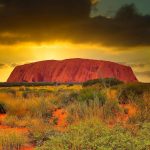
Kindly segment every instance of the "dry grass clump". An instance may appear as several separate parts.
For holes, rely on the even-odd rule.
[[[33,143],[35,143],[37,145],[42,145],[45,140],[47,139],[49,134],[52,129],[52,127],[49,123],[48,121],[44,120],[42,119],[44,118],[32,118],[32,120],[30,120],[30,125],[28,127],[29,132],[30,136],[31,138],[32,136]]]
[[[98,104],[97,106],[95,102],[90,102],[90,104],[88,105],[85,103],[81,103],[77,102],[75,103],[74,103],[68,106],[67,108],[68,116],[67,120],[69,124],[72,124],[73,122],[77,122],[81,120],[86,120],[94,118],[98,118],[100,121],[103,117],[103,112],[102,107],[99,107]]]
[[[20,118],[26,116],[39,117],[43,117],[47,115],[47,114],[53,107],[49,99],[37,98],[31,99],[25,100],[27,99],[10,98],[8,99],[6,99],[0,100],[0,103],[4,104],[7,114],[8,114],[19,117]]]
[[[24,146],[28,141],[27,137],[23,133],[15,131],[16,130],[8,129],[0,129],[0,149],[3,150],[20,150],[22,146]]]
[[[143,96],[141,98],[137,99],[137,101],[135,103],[138,109],[138,110],[134,116],[133,117],[131,116],[129,120],[130,122],[134,123],[149,122],[150,122],[150,114],[149,116],[150,112],[150,92],[144,92]]]
[[[27,127],[31,124],[31,120],[34,119],[29,116],[25,116],[21,118],[16,117],[18,116],[10,115],[6,115],[6,116],[1,123],[2,125],[12,127],[17,127],[22,128]]]
[[[52,127],[49,122],[49,120],[45,120],[47,119],[41,117],[37,118],[37,117],[32,118],[28,116],[26,116],[23,118],[19,119],[18,117],[14,116],[9,116],[9,115],[3,120],[2,124],[5,128],[5,126],[8,127],[12,127],[12,129],[15,129],[23,131],[23,132],[28,134],[30,136],[32,143],[36,144],[37,145],[41,145],[43,142],[47,137],[52,128]]]

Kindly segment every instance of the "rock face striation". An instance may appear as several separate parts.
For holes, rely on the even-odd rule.
[[[94,79],[103,78],[115,78],[125,82],[137,82],[137,79],[134,74],[131,68],[131,67],[118,64],[113,62],[97,60],[83,59],[75,58],[77,59],[56,60],[50,60],[37,62],[23,65],[15,67],[15,68],[8,79],[7,82],[49,82],[70,83],[79,83]]]

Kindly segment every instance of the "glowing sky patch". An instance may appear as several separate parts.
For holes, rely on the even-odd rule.
[[[40,44],[32,43],[22,43],[9,46],[3,45],[0,46],[0,64],[6,64],[2,67],[0,67],[0,72],[1,76],[0,81],[5,81],[8,77],[12,70],[15,66],[14,64],[18,65],[37,61],[54,59],[58,60],[70,58],[85,58],[103,60],[107,60],[116,62],[127,65],[130,65],[133,69],[136,74],[137,71],[137,76],[140,81],[149,82],[150,82],[150,77],[146,73],[145,75],[141,73],[141,74],[138,72],[144,72],[149,71],[150,65],[150,58],[149,60],[150,54],[149,47],[143,47],[129,48],[123,49],[125,48],[120,49],[112,47],[108,47],[98,44],[100,45],[94,44],[74,44],[69,42],[57,41],[53,43],[48,43],[44,42]]]

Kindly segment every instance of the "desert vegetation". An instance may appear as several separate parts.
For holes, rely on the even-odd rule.
[[[28,140],[26,136],[21,132],[15,131],[17,130],[7,129],[0,129],[0,149],[9,150],[17,150],[21,149],[22,146],[26,144]]]
[[[82,85],[77,84],[73,85],[55,85],[36,86],[28,85],[0,87],[0,149],[9,150],[23,150],[26,146],[31,149],[44,150],[103,150],[107,149],[114,150],[149,150],[150,148],[150,115],[150,84],[138,83],[127,84],[116,80],[117,79],[105,79],[104,81],[96,80],[87,82]]]

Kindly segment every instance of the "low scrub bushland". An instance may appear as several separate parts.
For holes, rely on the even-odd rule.
[[[141,98],[137,99],[138,100],[134,103],[137,105],[138,110],[135,116],[130,117],[129,122],[134,123],[150,122],[150,94],[149,92],[145,92]]]
[[[118,113],[122,113],[123,111],[119,105],[118,101],[112,101],[108,100],[104,106],[103,109],[103,116],[105,119],[114,118],[115,118]]]
[[[24,134],[11,129],[0,129],[0,149],[3,150],[20,150],[22,146],[23,146],[28,142],[28,138]]]
[[[128,149],[143,150],[149,150],[150,146],[148,141],[149,135],[149,126],[150,102],[149,85],[147,84],[135,83],[137,84],[122,84],[100,88],[97,88],[93,86],[82,87],[76,86],[75,88],[71,86],[51,87],[20,87],[1,89],[0,98],[0,104],[6,111],[7,115],[1,124],[13,127],[25,127],[28,129],[31,141],[42,150],[86,150],[109,149],[124,150]],[[65,110],[67,117],[63,131],[56,131],[57,123],[62,119],[55,117],[53,123],[51,123],[51,119],[53,119],[55,110],[56,111],[60,109]],[[138,109],[134,116],[129,116],[128,113],[129,112],[128,107],[121,107],[131,105]],[[119,119],[118,115],[123,115],[120,117],[129,117],[129,121],[124,124]],[[108,96],[109,90],[114,90],[116,91]],[[136,131],[131,130],[134,128],[126,128],[129,126],[135,127]],[[109,129],[107,125],[110,127],[111,120],[113,125]],[[10,92],[12,90],[14,90],[15,95]],[[119,126],[114,127],[119,122]]]
[[[39,146],[43,144],[43,142],[47,140],[50,133],[52,129],[52,127],[49,123],[48,120],[43,120],[43,118],[33,118],[30,120],[30,124],[28,126],[29,131],[30,135],[31,139],[32,137],[33,143],[34,143]]]
[[[106,95],[104,91],[98,91],[94,90],[91,88],[88,88],[81,90],[76,97],[76,101],[74,101],[65,108],[68,112],[68,122],[71,123],[75,121],[87,120],[92,118],[96,118],[100,120],[106,121],[106,120],[115,118],[118,113],[124,113],[120,106],[119,107],[119,103],[117,100],[113,101],[109,100]]]
[[[87,88],[80,90],[80,91],[78,95],[77,100],[80,102],[86,102],[87,104],[91,102],[89,101],[93,101],[96,100],[100,102],[98,104],[101,106],[103,106],[105,103],[107,99],[106,94],[102,91],[97,90],[93,88]]]
[[[118,85],[119,96],[118,98],[120,103],[130,103],[135,102],[141,98],[142,98],[143,94],[146,92],[150,92],[150,84],[146,83],[134,83],[130,84],[126,84],[119,86]]]
[[[37,148],[37,150],[84,150],[82,149],[89,150],[115,150],[125,150],[129,149],[133,150],[143,150],[143,149],[147,150],[150,148],[150,144],[149,140],[150,136],[150,128],[149,124],[143,124],[139,129],[135,137],[128,129],[124,129],[124,128],[120,126],[116,126],[116,127],[111,129],[106,127],[106,126],[99,122],[101,121],[94,120],[90,120],[85,122],[80,122],[79,124],[70,126],[65,132],[56,132],[52,134],[42,147]]]

